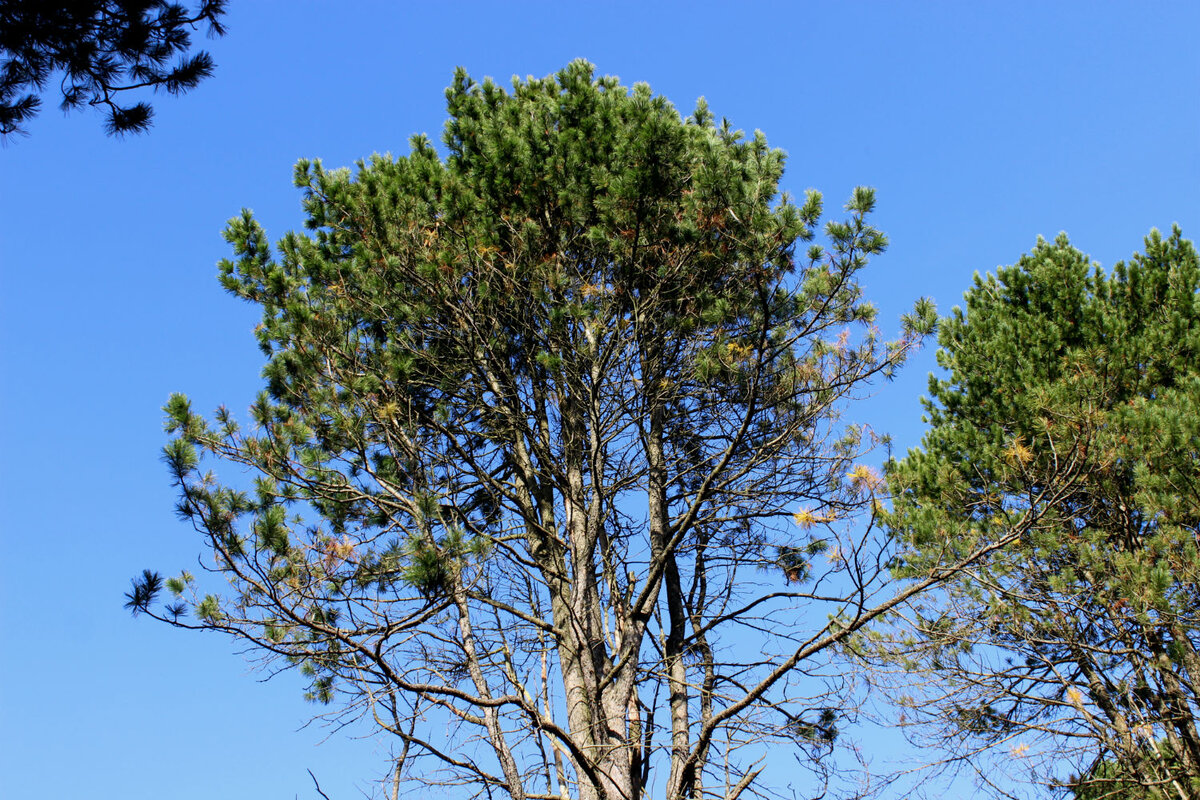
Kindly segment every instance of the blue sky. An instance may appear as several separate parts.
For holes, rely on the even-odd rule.
[[[1200,4],[1180,2],[678,3],[329,3],[232,0],[226,38],[206,43],[218,63],[216,75],[183,99],[158,98],[155,126],[147,136],[108,140],[94,114],[60,115],[52,95],[26,137],[0,148],[0,532],[0,720],[0,793],[9,798],[315,798],[307,768],[332,798],[356,798],[379,767],[376,745],[313,725],[292,675],[266,682],[223,639],[170,630],[121,609],[129,578],[147,566],[169,573],[194,564],[199,543],[172,514],[173,494],[158,454],[163,443],[161,406],[171,391],[187,391],[199,409],[247,407],[260,385],[254,309],[225,295],[214,280],[225,219],[250,206],[274,240],[302,221],[290,169],[300,156],[345,166],[374,152],[404,152],[413,132],[441,136],[444,88],[458,64],[478,77],[543,76],[582,56],[628,83],[644,80],[686,112],[702,94],[716,113],[790,153],[784,187],[797,194],[817,187],[835,208],[860,183],[878,188],[877,222],[892,242],[865,279],[888,328],[918,295],[931,295],[948,312],[977,272],[1013,262],[1041,236],[1067,231],[1075,244],[1107,267],[1131,254],[1151,227],[1180,223],[1189,239],[1200,235]],[[932,349],[852,416],[893,434],[901,449],[921,436],[919,398],[932,363]]]

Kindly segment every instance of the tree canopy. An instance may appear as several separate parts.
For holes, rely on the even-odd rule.
[[[1196,483],[1200,434],[1200,261],[1177,227],[1169,237],[1152,231],[1143,251],[1105,273],[1061,236],[1054,243],[1042,241],[1015,265],[975,281],[962,307],[941,323],[939,362],[948,375],[930,380],[929,429],[921,445],[888,471],[896,503],[888,524],[906,546],[897,573],[923,575],[934,564],[1024,527],[1016,543],[955,577],[941,594],[927,596],[908,609],[914,637],[891,645],[909,668],[934,680],[927,690],[909,698],[908,720],[986,774],[990,766],[1012,774],[1017,764],[1039,784],[1075,786],[1080,797],[1195,797],[1200,773],[1200,739],[1196,726],[1200,681],[1197,626],[1200,622],[1200,492]]]
[[[222,35],[226,0],[202,0],[194,11],[167,0],[73,0],[69,2],[31,2],[27,0],[0,0],[0,138],[26,132],[25,124],[41,110],[41,94],[52,77],[61,74],[61,109],[103,106],[106,115],[105,130],[110,134],[137,133],[150,127],[153,111],[146,101],[124,102],[124,93],[140,89],[160,89],[174,95],[188,91],[213,72],[212,56],[202,50],[188,56],[192,31],[202,22],[210,35]],[[167,63],[178,56],[177,64]]]
[[[471,796],[601,799],[726,797],[758,792],[766,748],[778,743],[819,774],[854,701],[847,671],[827,666],[834,647],[904,597],[941,580],[954,565],[939,563],[900,595],[890,594],[880,543],[869,525],[881,479],[863,460],[874,439],[866,428],[839,419],[848,402],[892,374],[935,323],[933,306],[921,300],[893,342],[881,338],[858,276],[887,241],[868,221],[875,193],[861,187],[815,245],[823,200],[812,191],[798,204],[778,191],[785,155],[715,119],[703,102],[686,118],[642,83],[631,89],[577,61],[553,77],[514,82],[510,90],[457,73],[449,90],[444,155],[419,135],[405,157],[375,156],[351,172],[303,160],[296,168],[308,234],[288,233],[273,247],[249,211],[231,221],[225,235],[235,253],[219,267],[224,288],[263,309],[256,337],[268,360],[249,428],[224,409],[205,420],[182,394],[169,399],[165,458],[180,492],[178,511],[202,535],[205,567],[227,584],[183,571],[167,579],[150,570],[134,582],[128,607],[177,626],[225,632],[277,665],[299,668],[333,720],[364,718],[395,741],[393,779],[466,787]],[[250,470],[253,484],[215,475],[209,463]]]

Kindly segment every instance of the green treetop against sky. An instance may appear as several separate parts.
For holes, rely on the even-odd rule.
[[[1190,36],[1200,23],[1193,3],[923,4],[657,4],[462,6],[451,11],[401,4],[268,4],[230,3],[222,39],[192,38],[215,62],[214,74],[182,97],[156,97],[154,126],[147,135],[112,140],[88,111],[61,116],[52,90],[44,107],[2,150],[0,436],[7,456],[0,468],[0,610],[8,647],[0,671],[2,793],[18,799],[79,792],[100,798],[317,797],[308,768],[331,797],[350,797],[369,787],[387,753],[357,729],[300,728],[319,707],[300,703],[305,678],[291,671],[263,684],[226,642],[132,619],[120,605],[130,577],[145,567],[199,573],[195,533],[175,516],[176,493],[161,461],[163,404],[173,392],[187,392],[197,413],[224,403],[244,422],[262,382],[263,356],[251,339],[261,311],[225,294],[215,280],[226,222],[247,206],[273,241],[303,224],[298,194],[287,186],[298,160],[320,158],[329,170],[381,153],[407,154],[410,135],[426,134],[436,150],[447,111],[443,91],[460,65],[473,77],[547,76],[580,57],[629,86],[643,80],[687,114],[699,97],[749,139],[758,128],[788,157],[779,188],[802,200],[810,187],[827,197],[826,221],[858,185],[875,188],[872,224],[890,243],[860,274],[864,298],[876,303],[881,340],[895,336],[917,297],[930,296],[946,314],[972,285],[972,273],[992,271],[1067,230],[1072,245],[1107,267],[1130,257],[1150,229],[1200,231],[1200,70]],[[870,402],[849,406],[844,418],[893,435],[896,455],[919,443],[927,371],[936,368],[928,347]],[[838,736],[881,768],[904,755],[894,736],[847,722]],[[801,750],[790,745],[771,750],[769,783],[808,797],[812,778],[794,767]],[[899,784],[884,796],[910,796]]]

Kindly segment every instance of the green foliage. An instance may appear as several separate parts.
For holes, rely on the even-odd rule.
[[[151,123],[152,107],[144,101],[125,106],[119,100],[121,93],[132,89],[152,87],[175,95],[185,93],[211,74],[214,66],[211,56],[204,50],[187,57],[192,32],[198,23],[206,23],[210,35],[223,35],[224,0],[202,0],[193,13],[182,5],[164,0],[79,0],[68,2],[30,2],[26,0],[0,0],[0,52],[5,60],[0,65],[0,138],[25,132],[24,125],[40,110],[41,101],[38,94],[55,73],[63,73],[61,106],[64,110],[101,105],[107,109],[106,130],[110,135],[145,131]],[[181,58],[173,67],[166,63],[177,55]]]
[[[421,720],[430,706],[450,708],[470,733],[440,746],[409,738],[407,721],[386,728],[469,780],[520,796],[518,767],[569,751],[571,777],[582,797],[632,797],[654,763],[667,762],[675,797],[691,796],[707,773],[730,779],[737,758],[719,750],[723,727],[744,725],[824,755],[837,737],[833,718],[821,711],[798,737],[788,674],[799,662],[797,641],[817,653],[863,622],[867,611],[814,631],[797,629],[828,614],[802,614],[796,606],[827,600],[799,585],[846,564],[833,557],[809,564],[831,538],[795,533],[795,506],[811,507],[806,528],[849,518],[874,503],[875,473],[856,463],[872,440],[861,427],[842,428],[837,415],[874,378],[890,375],[935,323],[932,304],[919,303],[896,342],[882,342],[857,277],[887,239],[868,222],[874,191],[855,189],[843,219],[825,225],[827,243],[797,254],[798,244],[814,240],[824,206],[815,191],[798,204],[778,190],[785,155],[713,118],[703,103],[687,119],[643,84],[628,88],[577,61],[550,78],[514,82],[511,92],[458,71],[448,92],[444,158],[424,136],[413,137],[407,156],[375,156],[350,171],[301,160],[294,175],[303,196],[306,233],[288,233],[273,247],[249,211],[231,220],[224,234],[234,254],[219,264],[221,286],[263,310],[255,338],[267,358],[264,389],[241,427],[222,409],[206,422],[180,394],[167,401],[165,460],[181,493],[179,512],[206,538],[210,568],[228,578],[232,590],[217,597],[176,583],[198,623],[234,632],[307,675],[310,699],[325,704],[344,692],[350,709],[370,707],[379,719]],[[492,746],[505,775],[485,779],[446,755],[476,736]],[[737,608],[753,609],[753,626],[776,650],[734,649],[724,631],[742,624]],[[244,491],[203,470],[205,458],[248,468],[253,477]],[[667,703],[679,747],[663,747],[650,702]]]
[[[1171,751],[1169,744],[1165,741],[1145,743],[1135,760],[1152,769],[1154,764],[1162,764],[1165,768],[1161,771],[1159,780],[1147,781],[1144,776],[1145,769],[1130,769],[1109,758],[1098,761],[1086,775],[1070,782],[1075,800],[1155,800],[1194,796],[1200,789],[1200,781],[1180,779],[1180,761]]]
[[[150,570],[144,570],[140,579],[133,579],[131,591],[126,594],[125,608],[129,609],[135,616],[140,613],[148,610],[150,605],[157,598],[162,586],[162,580],[160,575]]]
[[[837,738],[839,733],[836,723],[838,717],[837,710],[832,708],[823,708],[818,710],[816,721],[807,722],[800,718],[793,720],[790,727],[793,735],[803,740],[816,741],[831,745]]]
[[[1151,784],[1164,778],[1141,758],[1146,735],[1161,737],[1181,754],[1174,772],[1187,778],[1200,774],[1200,744],[1195,724],[1200,663],[1196,655],[1200,569],[1197,553],[1200,501],[1196,486],[1200,424],[1200,261],[1177,227],[1168,238],[1152,231],[1143,252],[1105,274],[1061,236],[992,276],[977,277],[964,305],[941,323],[938,360],[947,377],[931,378],[927,433],[921,446],[888,470],[896,502],[888,523],[906,549],[894,566],[898,576],[919,574],[980,546],[1004,545],[976,569],[948,583],[946,604],[930,603],[916,609],[923,664],[961,694],[957,706],[931,706],[928,717],[947,738],[964,735],[986,744],[1005,744],[1023,733],[1059,755],[1076,752],[1082,762],[1109,751],[1138,778]],[[961,709],[997,709],[962,716]]]

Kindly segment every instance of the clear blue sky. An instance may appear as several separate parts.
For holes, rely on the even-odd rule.
[[[244,206],[253,208],[273,239],[301,222],[290,167],[301,156],[345,166],[376,151],[404,152],[410,133],[441,134],[444,89],[458,64],[478,76],[545,75],[582,56],[628,83],[644,80],[686,112],[704,94],[716,114],[749,131],[758,128],[790,155],[784,186],[795,193],[817,187],[836,206],[859,183],[878,187],[880,225],[893,243],[866,279],[889,327],[916,296],[932,295],[944,312],[958,301],[974,273],[1013,262],[1036,241],[1063,232],[1105,267],[1139,249],[1147,230],[1179,222],[1190,239],[1200,234],[1200,5],[1194,2],[664,3],[325,3],[231,0],[227,38],[207,43],[218,64],[217,74],[185,98],[160,98],[149,136],[107,140],[95,115],[61,116],[51,95],[29,132],[0,151],[0,695],[0,795],[14,799],[76,796],[101,799],[315,798],[307,767],[336,800],[355,797],[380,766],[371,741],[355,741],[315,726],[297,731],[311,713],[292,675],[265,683],[225,641],[132,619],[121,607],[129,578],[147,566],[169,573],[194,564],[199,542],[172,514],[173,494],[158,454],[163,442],[160,407],[171,391],[187,391],[200,409],[247,407],[259,385],[254,310],[223,294],[214,279],[224,221]],[[929,353],[854,416],[893,433],[902,448],[921,437],[919,397],[932,364]]]

